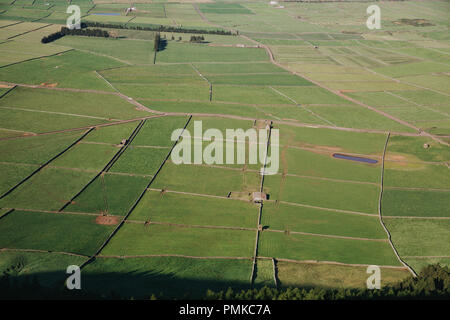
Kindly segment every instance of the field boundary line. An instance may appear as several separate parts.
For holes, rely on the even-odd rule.
[[[69,150],[75,145],[87,136],[94,128],[91,128],[85,132],[82,136],[77,139],[64,149],[54,156],[41,165],[35,170],[30,174],[19,182],[14,186],[2,195],[0,196],[0,200],[12,192],[21,185],[28,180],[33,176],[44,168],[54,160]]]
[[[58,215],[62,214],[73,215],[94,216],[104,216],[104,215],[100,213],[86,212],[82,212],[66,211],[60,212],[56,210],[45,210],[39,209],[19,208],[14,208],[12,209],[16,211],[29,212],[33,213],[34,212],[39,213],[58,214]],[[122,215],[113,215],[109,214],[105,216],[118,217],[122,217]]]
[[[9,27],[10,26],[16,25],[19,24],[26,22],[24,21],[20,21],[18,22],[14,22],[14,23],[2,26],[0,26],[0,29]],[[6,11],[2,12],[3,13]]]
[[[279,203],[294,206],[304,207],[308,208],[321,210],[334,212],[350,214],[363,215],[363,216],[378,217],[378,214],[373,214],[355,211],[346,210],[340,209],[321,207],[305,204],[283,201],[281,200],[277,202]],[[276,203],[277,200],[267,200],[265,201]]]
[[[385,239],[363,238],[359,237],[343,236],[336,235],[322,234],[312,233],[297,231],[289,231],[290,234],[295,234],[308,236],[321,237],[329,238],[342,239],[352,240],[361,241],[385,242],[389,240]],[[271,232],[284,233],[287,231],[283,230],[267,229],[268,230],[264,230],[264,232]]]
[[[152,191],[170,193],[179,194],[193,196],[205,197],[221,199],[232,200],[241,200],[227,197],[225,196],[221,196],[205,194],[195,193],[180,191],[165,189],[149,188],[146,190]]]
[[[104,123],[88,126],[58,130],[46,132],[38,133],[34,133],[34,136],[47,135],[62,133],[66,132],[79,131],[86,130],[92,128],[100,128],[115,125],[119,125],[127,123],[139,121],[144,120],[166,116],[167,115],[152,115],[150,116],[145,116],[147,117],[129,119],[125,120],[121,120],[116,122],[112,122]],[[22,138],[31,137],[31,135],[20,135],[22,136],[18,136],[10,137],[0,138],[0,141],[5,140],[13,140]]]
[[[337,125],[323,117],[319,115],[303,105],[299,104],[297,101],[271,86],[268,87],[278,94],[288,99],[294,103],[297,107],[302,108],[320,120],[325,122],[334,127],[337,127]]]
[[[125,144],[120,148],[108,162],[103,169],[99,172],[77,193],[67,202],[57,211],[62,211],[68,206],[90,186],[102,173],[106,172],[110,169],[123,153],[127,148],[128,146],[133,140],[144,124],[146,120],[141,120],[134,130],[132,132],[128,139],[127,139]]]
[[[26,34],[29,33],[45,28],[53,25],[53,23],[52,23],[45,25],[38,28],[34,29],[21,33],[15,35],[8,38],[7,39],[7,40],[11,40],[12,39]]]
[[[256,276],[255,272],[257,267],[257,261],[258,251],[260,232],[261,221],[263,206],[263,200],[259,204],[258,216],[254,250],[252,270],[250,280],[250,286],[253,287]],[[261,173],[260,193],[262,193],[264,189],[264,182],[265,172],[267,164],[267,158],[269,150],[269,145],[271,140],[271,136],[273,123],[272,120],[268,126],[268,136],[266,145],[266,149],[263,168]],[[262,233],[262,228],[261,231]]]
[[[450,217],[433,217],[415,216],[383,216],[383,218],[388,219],[409,219],[430,220],[450,220]]]
[[[439,192],[450,192],[450,189],[429,188],[424,188],[406,187],[398,187],[392,186],[386,187],[387,186],[383,187],[386,189],[395,190],[416,191],[420,191]],[[440,163],[439,165],[441,165]]]
[[[61,54],[65,53],[76,50],[74,49],[69,49],[67,50],[62,51],[52,54],[48,55],[44,55],[27,59],[16,62],[11,63],[6,65],[0,66],[0,69],[8,67],[14,65],[40,59],[45,58],[52,57]]]
[[[147,185],[139,196],[135,201],[121,221],[117,226],[106,239],[97,251],[87,260],[80,266],[80,270],[81,269],[93,261],[98,256],[111,240],[115,234],[119,231],[122,226],[124,225],[128,218],[137,206],[147,191],[147,190],[151,185],[163,167],[165,163],[170,156],[174,148],[179,141],[192,118],[192,116],[190,116],[185,124],[185,125],[177,140],[173,143],[172,147],[160,165],[158,169]]]
[[[371,265],[369,264],[356,264],[344,263],[335,261],[317,260],[299,260],[283,258],[275,258],[277,261],[286,262],[298,263],[303,264],[323,264],[336,265],[354,267],[367,267]],[[401,266],[379,265],[380,268],[399,269],[403,270],[407,270],[407,268],[403,266],[402,266]],[[274,258],[270,257],[259,256],[258,258],[261,259],[269,260],[274,259]]]
[[[409,258],[424,259],[441,258],[450,258],[450,256],[404,256],[404,258]]]
[[[15,209],[9,209],[9,210],[0,216],[0,220],[4,218],[13,212]]]
[[[98,255],[97,258],[104,258],[102,259],[109,258],[127,259],[134,258],[144,258],[165,257],[177,257],[181,258],[202,259],[214,259],[235,260],[250,260],[253,258],[249,257],[238,257],[216,256],[193,256],[177,254],[149,254],[145,255]]]
[[[18,86],[16,85],[14,85],[5,92],[1,95],[0,94],[0,99],[4,97],[10,92]]]
[[[46,250],[40,249],[31,249],[11,248],[1,248],[0,251],[1,252],[13,251],[24,252],[46,253],[57,254],[67,255],[74,256],[82,257],[84,258],[89,256],[81,254],[76,253],[59,251]]]
[[[378,207],[379,221],[387,235],[388,241],[395,255],[399,261],[413,276],[413,277],[417,278],[417,274],[416,273],[410,266],[403,261],[399,255],[397,250],[392,241],[391,234],[387,228],[383,221],[382,212],[382,203],[384,180],[384,161],[387,148],[389,142],[390,134],[388,131],[383,151],[382,161],[381,168],[380,191],[378,203]]]
[[[96,70],[94,70],[94,71],[97,76],[98,77],[102,80],[104,80],[114,91],[119,92],[119,90],[117,89],[105,78]]]
[[[86,118],[103,120],[110,121],[118,121],[119,119],[106,118],[86,115],[75,114],[60,112],[43,110],[29,109],[18,107],[14,107],[0,106],[1,109],[14,110],[29,112],[41,113],[54,114],[68,116]]]
[[[191,66],[198,75],[209,84],[209,99],[210,103],[212,101],[213,91],[213,86],[212,84],[207,77],[202,74],[194,65],[195,64],[191,63]]]
[[[210,225],[202,225],[186,224],[174,223],[170,222],[150,221],[137,220],[133,220],[127,219],[126,223],[140,224],[151,225],[151,224],[158,225],[164,225],[177,227],[184,228],[190,228],[211,229],[225,229],[230,230],[249,231],[253,231],[257,230],[255,228],[228,226],[224,226],[216,225],[218,226]]]

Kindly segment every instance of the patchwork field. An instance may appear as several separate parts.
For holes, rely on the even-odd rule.
[[[42,285],[62,287],[68,264],[81,265],[84,289],[96,293],[138,298],[203,298],[207,290],[245,289],[250,287],[365,288],[368,264],[381,266],[383,287],[415,274],[428,264],[450,265],[450,177],[449,173],[450,153],[450,39],[448,35],[449,1],[376,1],[382,12],[382,29],[366,29],[366,8],[372,2],[281,2],[159,1],[143,1],[127,12],[130,3],[119,0],[71,1],[80,6],[86,30],[100,29],[108,32],[108,37],[65,35],[45,44],[40,39],[59,31],[66,22],[66,0],[0,2],[0,247],[0,275],[15,270],[13,276],[21,281],[35,276]],[[259,130],[258,142],[227,137],[225,131],[241,129],[250,135],[253,129]],[[243,163],[237,163],[238,154],[227,154],[239,147],[244,150]],[[187,158],[191,163],[177,164],[176,155]],[[266,195],[262,202],[252,199],[260,191]],[[207,150],[216,161],[207,163]],[[266,170],[273,165],[277,167],[273,175]],[[257,152],[259,161],[249,163]]]

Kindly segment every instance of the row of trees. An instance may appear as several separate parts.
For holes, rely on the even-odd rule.
[[[105,37],[105,38],[109,37],[109,33],[107,31],[99,29],[70,29],[66,27],[62,27],[61,30],[55,33],[43,37],[41,40],[42,43],[48,43],[56,40],[66,35],[76,35],[94,37]]]
[[[228,31],[219,29],[212,30],[202,29],[204,30],[196,29],[184,28],[180,27],[159,25],[159,26],[144,26],[121,24],[112,24],[97,22],[93,22],[90,21],[82,23],[82,26],[91,27],[103,28],[126,29],[134,30],[153,31],[164,32],[181,33],[204,34],[229,35],[233,35],[232,31]]]
[[[191,42],[200,43],[205,41],[205,38],[202,36],[191,36],[190,41]]]
[[[238,290],[228,289],[224,291],[207,291],[203,299],[250,300],[351,300],[374,299],[450,299],[450,268],[437,265],[429,265],[421,271],[416,279],[411,276],[392,286],[385,287],[380,290],[356,289],[286,288],[277,289],[265,287],[256,289]],[[106,296],[87,292],[83,290],[68,291],[62,286],[58,288],[50,288],[42,287],[35,278],[20,282],[17,277],[12,277],[5,271],[0,278],[0,299],[31,299],[35,298],[42,299],[46,298],[55,299],[76,299],[80,298],[87,299],[119,299],[123,297],[112,292]],[[160,297],[150,293],[148,298],[153,299]]]

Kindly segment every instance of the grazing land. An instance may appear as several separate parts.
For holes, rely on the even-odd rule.
[[[129,10],[128,0],[72,0],[81,7],[82,23],[108,32],[108,37],[66,35],[44,45],[41,39],[59,31],[66,23],[67,1],[0,1],[0,275],[8,274],[20,281],[32,276],[45,286],[63,286],[68,265],[81,265],[83,288],[98,294],[115,293],[124,297],[200,298],[209,290],[258,287],[365,288],[369,264],[381,266],[382,286],[390,285],[434,262],[450,266],[450,74],[449,1],[319,1],[270,3],[266,1],[142,1]],[[202,121],[203,130],[260,129],[268,135],[260,144],[273,155],[279,148],[279,169],[274,175],[262,175],[260,170],[269,163],[248,163],[251,141],[244,141],[247,163],[177,164],[172,158],[175,148],[186,139],[176,128],[193,133],[196,121]],[[370,31],[366,26],[367,6],[377,4],[382,12],[382,29]],[[261,191],[269,196],[260,203],[252,200],[252,193]],[[204,149],[210,142],[207,138],[195,136]],[[280,130],[277,146],[272,145],[274,130]],[[366,162],[354,161],[350,158],[370,159]]]

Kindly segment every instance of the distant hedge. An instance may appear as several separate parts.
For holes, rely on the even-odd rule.
[[[106,31],[99,29],[70,29],[66,27],[62,27],[61,30],[55,33],[43,37],[41,40],[42,43],[48,43],[56,40],[66,35],[76,35],[94,37],[105,37],[105,38],[109,37],[109,33]]]
[[[230,31],[222,30],[218,29],[214,30],[198,29],[192,29],[179,27],[169,26],[159,25],[161,26],[150,26],[146,27],[138,26],[133,26],[122,24],[109,24],[97,22],[91,22],[90,21],[82,23],[82,27],[91,27],[104,28],[127,29],[133,30],[154,31],[163,32],[182,33],[205,34],[228,35],[235,35]]]

